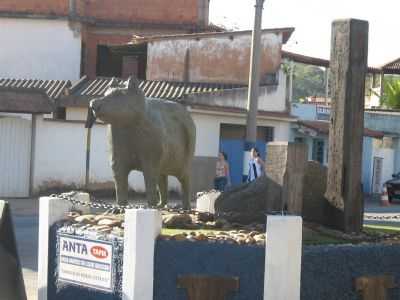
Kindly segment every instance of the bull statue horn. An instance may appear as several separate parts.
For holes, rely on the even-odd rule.
[[[131,76],[127,79],[126,83],[127,89],[130,90],[136,90],[138,86],[138,80],[135,78]]]
[[[110,82],[109,85],[109,87],[114,88],[119,86],[119,84],[118,80],[114,77],[113,77]]]

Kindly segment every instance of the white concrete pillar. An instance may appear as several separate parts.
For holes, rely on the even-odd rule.
[[[143,209],[135,210],[127,210],[125,214],[125,222],[123,268],[123,281],[122,286],[123,300],[153,300],[154,265],[154,255],[155,243],[157,236],[161,233],[162,221],[161,213],[157,210]]]
[[[295,216],[267,216],[266,246],[265,269],[264,300],[300,300],[300,295],[301,266],[302,244],[302,218]]]
[[[64,217],[66,212],[68,212],[72,205],[65,201],[57,198],[45,197],[41,197],[39,200],[39,237],[38,242],[39,246],[38,251],[38,300],[47,300],[48,277],[48,260],[49,238],[49,230],[52,225],[56,222],[60,220]]]
[[[39,200],[39,232],[38,245],[39,243],[38,252],[38,300],[48,300],[48,261],[49,239],[49,230],[52,225],[64,218],[66,213],[72,208],[72,204],[62,199],[49,197],[41,197]],[[87,198],[87,194],[83,193],[79,195],[80,200]],[[80,210],[84,211],[88,211],[88,209],[79,207]]]

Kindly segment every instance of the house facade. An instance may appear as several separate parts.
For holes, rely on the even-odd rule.
[[[105,76],[110,72],[109,67],[100,63],[111,54],[107,50],[107,46],[129,42],[133,35],[144,36],[163,34],[198,32],[221,29],[208,26],[208,13],[209,5],[208,0],[191,0],[185,1],[175,0],[166,2],[158,0],[141,1],[137,0],[123,0],[116,3],[105,0],[96,1],[76,0],[50,0],[40,1],[20,0],[16,1],[6,0],[0,2],[0,38],[2,42],[2,50],[0,54],[0,78],[21,78],[51,80],[78,80],[84,73],[93,79],[96,75]],[[131,65],[129,60],[125,61],[118,57],[114,64],[118,70],[129,69]]]
[[[400,121],[400,114],[395,112],[380,111],[372,110],[366,110],[364,117],[364,132],[363,147],[362,170],[362,180],[364,192],[368,194],[381,194],[383,183],[392,178],[392,174],[396,173],[400,171],[400,167],[399,163],[400,153],[398,138],[400,132],[396,122]],[[314,160],[326,165],[328,164],[329,123],[330,107],[325,105],[293,103],[292,106],[292,114],[298,116],[299,120],[293,130],[294,141],[301,142],[308,144],[308,150],[309,160]]]

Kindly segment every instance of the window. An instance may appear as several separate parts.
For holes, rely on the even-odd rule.
[[[274,127],[265,127],[266,135],[265,139],[267,143],[270,142],[274,141]]]
[[[55,119],[62,120],[66,120],[66,108],[64,107],[57,107],[55,112],[53,114],[53,118]]]
[[[294,143],[304,143],[304,138],[302,137],[295,137],[294,141],[296,142]]]
[[[313,139],[312,158],[312,160],[320,162],[322,165],[324,162],[324,140],[320,139]]]
[[[260,79],[260,84],[263,85],[271,86],[275,86],[279,84],[279,74],[277,73],[269,73],[262,75]]]

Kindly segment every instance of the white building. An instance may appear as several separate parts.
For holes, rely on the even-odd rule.
[[[0,61],[0,78],[18,78],[52,80],[70,80],[74,81],[80,79],[81,55],[81,32],[79,26],[66,20],[59,19],[55,20],[27,18],[26,19],[16,18],[0,18],[0,38],[1,42]]]

